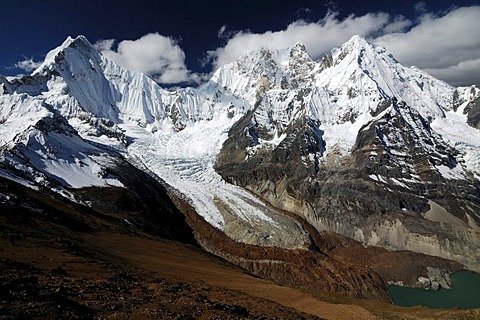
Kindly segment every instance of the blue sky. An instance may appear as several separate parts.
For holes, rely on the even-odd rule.
[[[371,42],[385,46],[400,62],[408,66],[414,65],[454,85],[480,84],[480,1],[309,1],[305,0],[277,1],[231,1],[186,0],[168,1],[110,1],[104,0],[88,1],[28,1],[3,1],[0,13],[0,75],[29,74],[42,60],[47,52],[61,44],[67,36],[84,35],[111,59],[128,68],[145,73],[164,85],[199,84],[220,65],[233,61],[240,55],[263,46],[273,49],[287,47],[298,41],[303,42],[314,59],[320,59],[324,53],[348,40],[354,34],[361,34]]]

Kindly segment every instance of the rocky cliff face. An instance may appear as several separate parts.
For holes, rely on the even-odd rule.
[[[337,232],[367,244],[426,253],[455,259],[478,271],[479,259],[480,187],[476,162],[471,157],[479,151],[479,132],[474,130],[478,95],[477,88],[452,88],[415,68],[405,69],[384,49],[368,44],[362,38],[355,37],[339,49],[333,50],[320,64],[312,66],[305,73],[302,89],[284,89],[280,86],[266,91],[256,106],[231,128],[215,167],[227,181],[244,187],[263,197],[275,206],[300,214],[320,230]],[[472,133],[473,137],[462,142],[458,136],[462,131]],[[455,131],[445,129],[454,123],[457,127]]]

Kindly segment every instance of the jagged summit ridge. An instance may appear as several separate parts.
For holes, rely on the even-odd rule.
[[[313,89],[312,99],[321,99],[324,106],[319,111],[317,106],[311,109],[311,117],[321,114],[326,115],[317,119],[325,123],[335,122],[339,123],[368,111],[375,113],[387,103],[389,97],[394,97],[426,111],[421,114],[438,116],[443,112],[437,105],[447,106],[453,88],[425,76],[421,71],[408,73],[385,49],[369,44],[363,37],[355,36],[339,49],[334,49],[330,55],[332,59],[332,65],[326,68],[312,61],[303,44],[297,43],[288,49],[273,51],[262,49],[239,58],[237,62],[220,68],[208,83],[198,89],[181,90],[175,93],[166,92],[145,76],[126,71],[103,58],[83,35],[74,39],[70,37],[60,46],[49,53],[43,65],[33,73],[35,75],[53,65],[63,65],[58,71],[66,79],[70,89],[85,111],[119,122],[117,113],[121,113],[124,121],[131,119],[157,127],[166,118],[170,117],[176,130],[181,129],[191,120],[211,119],[218,115],[218,109],[226,109],[207,102],[203,97],[221,93],[224,97],[230,94],[240,106],[236,112],[244,113],[246,108],[244,101],[251,106],[260,101],[264,93],[271,90]],[[418,97],[418,90],[422,91],[425,87],[441,98],[439,102],[427,95],[422,102]],[[228,107],[230,115],[237,106],[232,102]],[[191,105],[191,99],[196,106],[201,105],[201,109]],[[69,76],[77,77],[72,81],[68,81]],[[129,90],[125,90],[125,83],[129,83]],[[81,84],[82,79],[89,80]],[[100,104],[102,108],[94,108]]]
[[[390,106],[393,98],[405,102],[416,109],[429,121],[439,117],[445,117],[444,112],[452,109],[452,95],[455,89],[444,82],[432,77],[420,70],[403,67],[386,49],[369,43],[363,37],[355,36],[339,48],[334,49],[319,63],[312,61],[303,45],[299,43],[285,50],[274,51],[262,49],[243,56],[235,63],[220,68],[211,79],[230,89],[235,95],[244,97],[252,105],[265,105],[276,106],[273,111],[268,111],[270,117],[262,116],[267,121],[274,119],[285,119],[284,115],[275,115],[276,111],[283,113],[298,101],[305,101],[300,105],[307,111],[289,112],[290,115],[303,113],[316,122],[320,123],[326,131],[334,132],[330,146],[338,146],[344,154],[352,147],[358,129]],[[352,122],[354,128],[340,128]],[[346,135],[337,135],[336,131],[345,131]],[[339,130],[326,130],[336,126]],[[302,94],[291,94],[297,90]],[[276,136],[273,131],[267,135]],[[270,122],[267,127],[273,128]],[[284,123],[290,123],[292,119],[288,120]]]

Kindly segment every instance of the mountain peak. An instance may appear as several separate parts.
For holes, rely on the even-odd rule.
[[[84,35],[80,35],[74,38],[69,35],[62,44],[56,48],[48,52],[41,66],[34,71],[33,74],[38,74],[47,67],[57,62],[62,59],[58,58],[60,54],[69,48],[81,51],[84,51],[84,53],[91,54],[92,52],[96,52],[96,50],[92,44],[88,40]]]
[[[86,37],[82,35],[78,35],[76,38],[68,37],[67,38],[62,45],[65,48],[69,47],[73,48],[78,47],[82,47],[92,49],[94,49],[93,45],[92,45]]]
[[[345,43],[359,43],[363,44],[367,43],[368,44],[367,40],[363,36],[359,35],[354,35]]]
[[[302,42],[297,41],[294,45],[289,48],[288,50],[290,53],[290,59],[296,57],[303,57],[303,60],[311,60],[311,58],[305,46]]]
[[[57,49],[64,49],[71,46],[73,44],[82,44],[90,46],[92,46],[91,44],[86,37],[82,35],[78,35],[78,36],[74,38],[70,36],[69,35],[66,39]]]
[[[354,52],[356,51],[358,52],[367,48],[373,48],[377,47],[375,46],[370,43],[362,36],[358,35],[354,35],[346,42],[341,46],[341,49],[345,50],[345,49],[350,52]]]
[[[307,53],[307,50],[305,46],[302,42],[298,41],[291,47],[291,51],[301,51]]]
[[[385,48],[374,45],[370,43],[363,37],[358,35],[354,35],[346,42],[339,47],[333,48],[331,52],[326,56],[326,62],[329,66],[338,64],[342,61],[347,64],[356,67],[360,65],[365,55],[368,55],[370,59],[375,60],[378,55],[386,53]],[[387,53],[390,58],[394,57]]]
[[[333,60],[328,63],[336,66],[342,62],[346,65],[350,66],[354,68],[364,64],[368,60],[369,67],[365,65],[361,67],[368,69],[375,65],[375,61],[379,59],[379,55],[384,55],[388,56],[388,60],[392,60],[390,64],[395,64],[397,61],[393,61],[393,57],[382,47],[377,46],[370,43],[363,37],[358,35],[354,35],[346,42],[339,47],[332,49],[327,58]]]

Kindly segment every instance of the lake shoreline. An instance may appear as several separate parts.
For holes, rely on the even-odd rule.
[[[395,305],[410,307],[419,305],[433,309],[475,309],[480,308],[480,274],[476,272],[468,270],[461,270],[452,273],[450,276],[452,283],[451,289],[441,288],[437,290],[405,287],[394,284],[388,285],[387,290]]]

